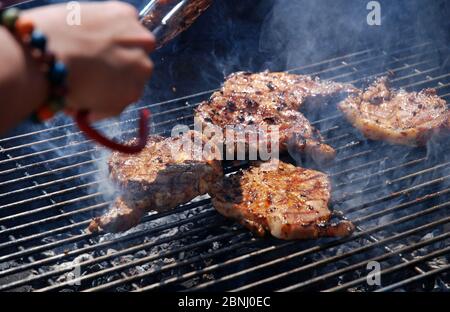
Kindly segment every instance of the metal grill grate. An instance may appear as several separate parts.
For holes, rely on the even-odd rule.
[[[449,255],[450,159],[446,142],[433,149],[412,149],[363,140],[345,121],[336,110],[313,120],[327,141],[339,151],[336,162],[328,171],[334,182],[334,197],[333,204],[337,217],[352,220],[357,226],[357,232],[350,238],[299,242],[284,242],[269,238],[257,240],[246,230],[218,216],[207,197],[181,206],[169,212],[148,215],[140,226],[121,235],[85,233],[91,217],[100,213],[109,205],[98,165],[105,157],[70,124],[66,124],[0,139],[0,290],[44,291],[57,290],[97,291],[101,290],[138,291],[159,289],[178,290],[271,290],[382,291],[404,289],[449,289]],[[395,73],[394,86],[414,90],[434,86],[440,96],[448,101],[450,94],[450,78],[449,49],[426,41],[419,44],[405,44],[390,50],[365,50],[291,70],[295,73],[318,75],[322,78],[354,83],[359,86],[366,80],[388,72]],[[178,123],[192,124],[194,107],[214,90],[208,91],[147,106],[154,112],[154,132],[164,133]],[[381,264],[381,286],[369,286],[366,281],[367,266],[372,260]],[[136,123],[130,110],[122,121],[103,126],[106,131]],[[133,128],[124,132],[134,134]],[[237,168],[227,167],[228,172]]]

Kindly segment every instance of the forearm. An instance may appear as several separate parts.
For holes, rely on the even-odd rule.
[[[38,63],[32,59],[28,53],[8,31],[4,28],[0,26],[0,42],[1,42],[0,55],[0,134],[26,118],[37,108],[45,102],[47,95],[47,84],[44,75],[38,68]]]

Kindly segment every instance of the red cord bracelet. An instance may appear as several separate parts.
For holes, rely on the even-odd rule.
[[[75,117],[75,120],[79,128],[83,131],[86,136],[104,146],[113,150],[123,153],[132,154],[136,154],[142,151],[146,145],[148,138],[148,127],[150,112],[147,108],[140,111],[139,130],[139,134],[137,144],[131,145],[127,145],[118,143],[106,137],[101,134],[90,125],[88,120],[89,112],[87,111],[79,111]]]

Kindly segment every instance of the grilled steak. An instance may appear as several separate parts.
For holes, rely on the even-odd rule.
[[[387,77],[383,77],[376,80],[370,87],[356,95],[350,96],[338,105],[339,109],[343,112],[349,122],[357,128],[368,138],[374,140],[384,140],[392,143],[413,146],[420,146],[425,145],[432,135],[440,132],[448,127],[448,122],[450,115],[445,101],[437,96],[434,89],[428,89],[418,92],[407,92],[404,90],[394,90],[389,87]]]
[[[110,232],[124,231],[138,224],[143,215],[150,210],[161,211],[173,208],[180,204],[188,202],[197,196],[207,193],[209,186],[222,176],[221,162],[213,159],[213,153],[207,153],[208,149],[203,149],[206,143],[205,137],[197,132],[191,131],[181,136],[169,138],[152,136],[144,150],[137,155],[129,155],[118,153],[113,153],[109,161],[110,175],[123,191],[123,195],[116,200],[108,212],[102,216],[94,219],[89,226],[90,231],[101,229]]]
[[[240,72],[229,76],[220,91],[214,93],[209,100],[200,104],[196,111],[196,117],[202,124],[204,129],[217,127],[222,130],[228,127],[234,127],[246,132],[262,133],[268,142],[271,138],[271,131],[266,129],[270,126],[279,126],[279,148],[280,152],[302,153],[310,156],[317,163],[327,162],[334,158],[335,152],[331,147],[323,143],[320,135],[298,109],[308,100],[326,97],[351,89],[351,87],[330,82],[323,82],[309,77],[283,73],[272,73],[266,72],[254,74]],[[251,147],[258,149],[257,143],[247,136],[244,143],[247,151]],[[236,139],[236,145],[243,143]]]
[[[289,150],[307,154],[317,163],[326,163],[334,158],[335,152],[333,148],[323,143],[320,135],[303,115],[303,114],[291,109],[277,109],[272,102],[267,103],[265,99],[258,102],[250,100],[247,96],[239,94],[229,95],[224,95],[219,92],[215,92],[209,101],[204,103],[197,109],[196,116],[203,125],[203,129],[213,128],[218,125],[220,131],[224,131],[224,138],[226,138],[228,129],[226,127],[230,126],[235,129],[234,146],[233,147],[236,151],[241,143],[245,146],[245,151],[253,150],[258,151],[262,141],[269,145],[269,150],[273,149],[271,148],[272,133],[269,126],[278,126],[279,146],[279,151],[284,152]],[[249,135],[238,135],[239,131]],[[225,146],[229,149],[231,146]]]
[[[277,169],[267,170],[261,166],[251,168],[247,170],[242,170],[219,181],[211,188],[212,201],[215,208],[223,215],[235,219],[261,237],[269,232],[274,236],[281,239],[308,239],[326,236],[345,236],[352,233],[354,226],[349,222],[343,222],[332,225],[328,223],[331,217],[331,213],[328,207],[330,196],[330,182],[326,174],[313,170],[296,167],[290,164],[280,162]]]

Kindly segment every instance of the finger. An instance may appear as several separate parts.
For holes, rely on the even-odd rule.
[[[151,59],[146,55],[145,56],[145,57],[140,58],[140,63],[138,67],[138,71],[140,72],[139,76],[143,81],[144,79],[144,83],[148,81],[153,73],[154,65]]]
[[[153,63],[147,54],[142,49],[138,48],[131,48],[127,49],[123,49],[120,52],[122,58],[127,60],[127,64],[131,65],[127,69],[130,80],[133,79],[138,81],[142,81],[145,84],[150,77],[153,72],[154,67]]]
[[[132,48],[136,47],[142,49],[148,54],[154,51],[156,46],[156,40],[154,35],[144,27],[139,24],[132,29],[129,29],[127,33],[121,36],[117,39],[117,44],[118,44],[124,47],[132,47]]]
[[[112,1],[108,1],[104,4],[107,6],[107,10],[112,14],[117,14],[118,16],[127,17],[133,17],[137,19],[138,15],[138,12],[136,8],[132,5],[121,1],[114,0]]]

